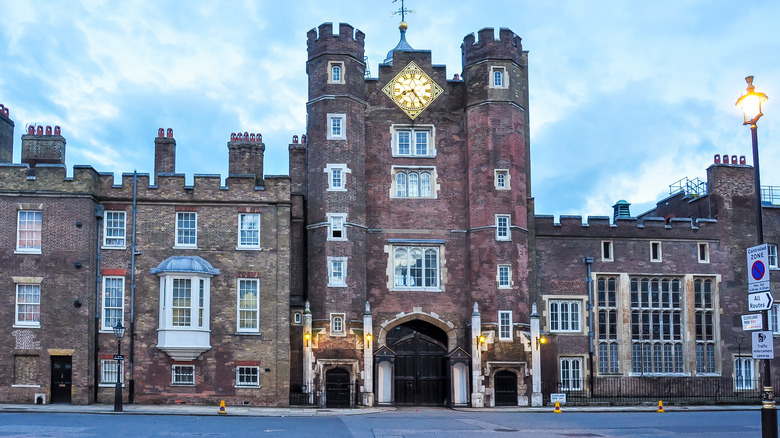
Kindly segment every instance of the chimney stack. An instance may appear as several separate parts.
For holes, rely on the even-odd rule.
[[[263,178],[263,163],[265,146],[262,140],[262,134],[252,134],[246,133],[232,133],[228,143],[229,155],[229,176],[246,175],[254,175],[258,185],[262,184]]]
[[[157,174],[175,173],[176,142],[173,136],[173,132],[172,128],[168,128],[167,133],[163,128],[159,128],[158,135],[155,139],[155,159],[154,166],[155,184],[157,184]]]
[[[61,134],[60,127],[56,125],[52,131],[52,126],[46,126],[44,131],[44,126],[29,125],[27,129],[27,134],[22,135],[22,148],[21,161],[34,167],[40,164],[65,164],[66,140]]]
[[[9,116],[9,109],[0,103],[0,163],[11,163],[13,159],[13,145],[14,123]]]

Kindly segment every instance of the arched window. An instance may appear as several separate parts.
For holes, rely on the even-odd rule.
[[[408,186],[408,197],[419,197],[419,177],[417,173],[410,173],[408,176],[409,185]]]
[[[396,175],[396,197],[407,197],[407,191],[406,174],[402,172],[398,172]]]
[[[503,71],[499,70],[494,70],[493,75],[494,73],[494,86],[497,87],[503,87]]]
[[[431,197],[431,176],[429,172],[421,172],[420,175],[420,197]]]
[[[333,65],[332,68],[332,82],[341,82],[341,66],[339,65]]]

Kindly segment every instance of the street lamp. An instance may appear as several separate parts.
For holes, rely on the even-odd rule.
[[[755,91],[753,84],[753,75],[745,78],[748,85],[746,94],[737,99],[736,106],[744,112],[744,125],[750,125],[752,141],[754,175],[755,209],[758,245],[763,245],[763,226],[760,181],[759,159],[757,133],[757,122],[762,115],[762,104],[768,100],[766,94]],[[771,379],[771,367],[769,359],[763,359],[763,382],[761,415],[762,427],[762,438],[778,438],[777,419],[777,413],[775,407],[773,386]],[[763,310],[763,326],[766,330],[769,326],[768,310]]]
[[[117,373],[115,391],[114,412],[123,412],[122,399],[122,391],[121,374],[122,370],[121,363],[122,358],[121,355],[121,340],[125,334],[126,328],[121,325],[121,321],[118,321],[116,326],[113,329],[114,335],[117,340],[118,349],[117,350],[117,355],[115,359],[117,363]]]

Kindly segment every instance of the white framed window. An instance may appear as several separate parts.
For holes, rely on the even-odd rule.
[[[327,174],[328,182],[328,186],[327,191],[346,191],[346,175],[352,172],[351,171],[346,164],[336,164],[328,163],[323,171]]]
[[[327,213],[326,215],[328,222],[328,236],[327,240],[332,241],[343,241],[347,240],[346,233],[346,219],[347,215],[344,213]]]
[[[511,270],[511,265],[507,264],[500,264],[497,268],[497,276],[498,288],[501,289],[511,288],[512,281]]]
[[[776,335],[780,334],[780,325],[778,316],[780,316],[780,304],[773,304],[772,308],[768,311],[769,323],[770,330]]]
[[[344,71],[344,63],[339,61],[328,61],[328,84],[345,84]]]
[[[717,325],[715,321],[716,315],[716,311],[714,305],[712,280],[696,278],[694,282],[695,331],[696,347],[695,345],[696,359],[696,373],[716,373],[716,368],[715,353],[716,343],[715,334]]]
[[[346,140],[346,114],[327,114],[327,140]]]
[[[583,390],[583,382],[582,357],[561,357],[560,362],[561,390],[575,391],[579,391]]]
[[[498,311],[499,323],[499,340],[513,340],[512,319],[512,311]]]
[[[435,167],[400,167],[392,166],[393,180],[391,186],[391,198],[437,198],[436,182],[437,176]]]
[[[259,332],[259,310],[260,306],[259,293],[259,279],[251,279],[239,278],[237,281],[237,332]]]
[[[734,359],[734,390],[751,390],[756,388],[755,376],[755,362],[752,357],[736,356]]]
[[[293,323],[297,325],[302,324],[302,316],[301,312],[294,312],[293,317]]]
[[[709,254],[709,244],[705,242],[700,242],[697,244],[698,262],[701,263],[710,263]]]
[[[209,330],[210,284],[210,277],[191,276],[187,277],[177,273],[161,275],[161,300],[160,329],[169,330]]]
[[[260,238],[260,213],[238,213],[238,249],[261,249]]]
[[[602,241],[601,243],[602,257],[602,261],[614,261],[613,246],[613,241]]]
[[[331,336],[346,336],[345,323],[345,314],[341,313],[330,313],[330,332]]]
[[[394,125],[390,127],[393,138],[393,156],[418,157],[435,157],[436,153],[434,142],[434,133],[432,125]]]
[[[501,214],[497,214],[495,217],[495,221],[496,233],[495,238],[499,241],[507,241],[511,240],[510,227],[510,215]]]
[[[630,278],[630,299],[632,354],[632,374],[678,374],[684,372],[683,357],[683,320],[682,303],[683,289],[681,280],[676,278],[650,277]]]
[[[41,295],[40,284],[16,284],[15,327],[40,327],[40,313]]]
[[[346,287],[347,258],[348,257],[328,257],[328,287]]]
[[[499,66],[490,66],[490,88],[500,88],[504,89],[509,87],[509,83],[505,67]]]
[[[36,211],[18,210],[17,235],[17,242],[16,251],[22,253],[41,253],[42,227],[42,211]]]
[[[597,293],[596,299],[598,316],[598,365],[600,374],[614,374],[619,372],[619,353],[617,316],[618,312],[617,303],[617,277],[613,276],[598,276],[596,281]]]
[[[104,214],[104,230],[103,247],[109,249],[126,249],[126,211],[106,211]]]
[[[101,359],[100,364],[100,386],[112,386],[116,384],[118,378],[120,383],[124,383],[124,379],[122,361],[118,361],[105,359]]]
[[[779,267],[778,262],[778,258],[777,245],[773,244],[768,244],[768,261],[770,269],[778,269]]]
[[[564,300],[554,299],[549,301],[549,310],[550,332],[581,332],[581,301],[577,300]]]
[[[104,276],[102,281],[103,285],[102,302],[102,325],[101,330],[108,331],[112,331],[115,326],[120,323],[124,325],[123,317],[124,313],[124,277],[110,276]]]
[[[494,169],[494,185],[497,190],[509,190],[511,189],[509,169]]]
[[[662,243],[658,241],[651,241],[650,244],[650,254],[651,262],[662,262]]]
[[[236,374],[235,387],[260,387],[259,377],[260,373],[260,368],[257,366],[236,366]]]
[[[440,283],[439,248],[435,247],[420,247],[398,246],[393,248],[394,274],[394,290],[423,290],[440,291]]]
[[[188,248],[197,248],[197,212],[176,212],[176,219],[175,229],[176,237],[176,242],[175,247]]]
[[[195,369],[193,365],[172,365],[172,385],[183,385],[194,386]]]

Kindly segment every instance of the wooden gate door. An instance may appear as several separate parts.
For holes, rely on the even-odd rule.
[[[517,375],[513,372],[507,370],[503,370],[495,374],[494,379],[494,389],[496,406],[517,406]]]
[[[326,407],[333,408],[350,408],[350,375],[348,370],[341,368],[334,368],[326,372]]]
[[[395,368],[395,397],[397,405],[420,405],[443,406],[446,400],[445,346],[439,341],[415,331],[412,335],[405,337],[390,347],[396,353]]]

